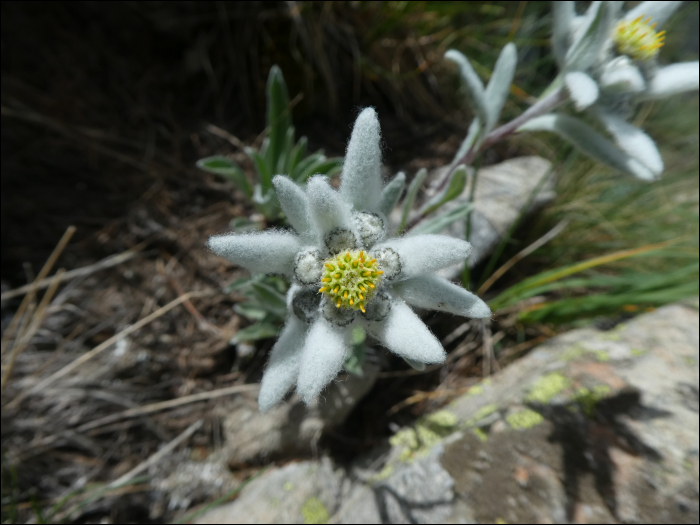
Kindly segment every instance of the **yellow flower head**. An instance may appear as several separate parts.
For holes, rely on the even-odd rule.
[[[337,307],[351,308],[355,310],[361,310],[364,314],[366,301],[373,295],[380,279],[384,272],[378,269],[376,259],[369,259],[364,251],[352,251],[348,250],[328,259],[324,262],[323,287],[318,290],[327,295]]]
[[[650,24],[651,16],[644,20],[644,14],[630,21],[624,20],[618,23],[614,31],[613,39],[617,47],[619,53],[629,56],[635,60],[640,61],[646,61],[651,59],[657,55],[664,43],[665,31],[659,32],[655,31],[656,23]]]

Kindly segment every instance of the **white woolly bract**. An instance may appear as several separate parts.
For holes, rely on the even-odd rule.
[[[633,64],[632,60],[626,56],[621,56],[612,60],[605,65],[601,73],[599,81],[601,89],[606,92],[629,93],[637,93],[645,90],[645,82],[643,77],[637,66]]]
[[[553,21],[552,50],[558,65],[560,69],[564,69],[565,63],[565,57],[568,49],[571,25],[575,17],[575,5],[573,1],[558,1],[552,3],[553,15]]]
[[[338,327],[332,325],[322,317],[318,317],[312,325],[307,335],[301,358],[301,367],[297,385],[297,392],[308,405],[314,397],[319,395],[322,390],[341,370],[351,344],[352,334],[352,325],[345,327]]]
[[[567,73],[564,77],[564,82],[577,111],[581,111],[593,104],[598,99],[599,93],[598,85],[588,74],[579,71]]]
[[[272,349],[269,362],[265,370],[258,399],[260,411],[264,412],[280,401],[296,382],[301,364],[302,349],[308,325],[290,315],[281,334]]]
[[[300,239],[292,233],[277,231],[265,231],[256,233],[236,234],[227,234],[211,237],[208,242],[208,246],[218,255],[224,257],[235,264],[243,267],[255,273],[273,273],[288,274],[292,271],[294,258],[301,247]]]
[[[698,90],[700,76],[698,60],[693,62],[685,62],[673,64],[659,69],[651,80],[648,88],[644,96],[646,98],[663,98],[689,91]]]
[[[599,117],[613,137],[620,148],[633,158],[637,160],[650,170],[655,176],[659,176],[663,172],[664,166],[663,161],[654,141],[643,131],[615,115],[600,112]]]
[[[413,306],[452,313],[457,315],[480,319],[491,317],[491,311],[487,304],[474,294],[459,286],[437,276],[421,276],[397,283],[393,288],[394,292],[405,301]]]
[[[315,233],[313,229],[309,212],[309,203],[305,192],[295,183],[287,177],[278,175],[273,178],[273,182],[281,207],[285,214],[289,223],[295,230],[300,235],[306,239],[311,239]]]
[[[340,190],[343,199],[357,210],[377,211],[382,190],[380,136],[380,126],[375,110],[371,108],[365,108],[360,114],[356,120],[348,146],[343,166]]]
[[[444,350],[439,341],[415,313],[402,300],[396,300],[392,305],[389,315],[383,320],[378,322],[366,322],[368,332],[392,352],[405,358],[427,364],[444,362],[446,355]]]
[[[337,191],[332,188],[325,176],[318,175],[309,179],[307,186],[307,195],[310,203],[312,220],[317,231],[321,239],[328,232],[336,228],[342,228],[350,230],[354,229],[351,219],[349,206],[346,204]]]
[[[394,280],[402,280],[421,275],[433,273],[441,269],[463,261],[467,258],[471,250],[471,245],[467,241],[447,236],[431,234],[391,239],[375,247],[372,252],[378,251],[386,247],[391,248],[400,256],[401,274]]]
[[[511,41],[504,46],[494,67],[493,73],[485,90],[485,99],[488,111],[488,121],[485,125],[484,133],[488,133],[494,127],[498,120],[509,91],[517,64],[517,48]]]
[[[641,3],[626,13],[623,20],[632,21],[640,16],[644,16],[644,18],[651,17],[651,23],[657,23],[657,31],[680,6],[683,1],[646,1]]]

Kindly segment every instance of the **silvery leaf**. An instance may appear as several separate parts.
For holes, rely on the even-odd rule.
[[[588,156],[614,168],[634,175],[639,178],[647,180],[654,180],[654,173],[638,161],[619,149],[611,142],[585,123],[571,116],[558,114],[546,114],[531,120],[517,130],[520,131],[546,131],[555,132],[567,140],[578,149]]]
[[[592,105],[598,99],[599,93],[598,86],[594,80],[587,74],[579,71],[571,72],[565,74],[564,79],[565,85],[577,111],[581,111]]]
[[[456,50],[450,50],[445,53],[445,58],[454,62],[458,65],[462,79],[463,78],[470,106],[482,123],[488,122],[488,110],[483,85],[477,74],[474,70],[469,61],[463,54]]]
[[[517,47],[511,42],[504,46],[495,65],[492,75],[485,91],[485,97],[488,113],[488,120],[484,134],[488,134],[497,122],[508,94],[512,81],[517,62]]]

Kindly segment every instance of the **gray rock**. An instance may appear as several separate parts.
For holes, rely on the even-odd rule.
[[[341,374],[328,387],[315,405],[307,406],[296,396],[261,415],[259,411],[256,399],[253,395],[241,395],[220,406],[219,410],[223,423],[226,454],[230,463],[237,464],[315,452],[316,444],[324,429],[334,427],[342,423],[357,403],[372,387],[376,380],[379,368],[376,364],[366,361],[363,366],[363,376],[359,377],[351,374]]]
[[[290,464],[281,468],[272,469],[242,489],[237,499],[233,502],[213,509],[199,518],[195,523],[227,524],[234,523],[266,524],[271,523],[287,524],[296,523],[325,523],[338,510],[344,490],[344,476],[333,469],[330,460],[325,458],[319,462],[308,461]]]
[[[300,463],[272,470],[246,487],[237,500],[202,517],[200,523],[276,522],[281,523],[319,522],[346,523],[602,522],[698,523],[699,466],[698,455],[699,429],[698,400],[699,371],[698,300],[662,307],[606,332],[591,328],[577,329],[554,338],[439,411],[419,419],[413,427],[401,429],[390,440],[390,445],[357,460],[347,473],[333,470],[329,460]]]

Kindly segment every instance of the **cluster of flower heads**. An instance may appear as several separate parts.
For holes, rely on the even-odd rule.
[[[285,176],[278,175],[273,180],[282,209],[294,231],[268,231],[246,234],[229,234],[211,237],[208,245],[217,254],[254,272],[283,274],[293,281],[287,296],[289,314],[285,325],[273,349],[263,377],[259,398],[260,410],[265,411],[280,401],[295,384],[297,392],[307,404],[338,374],[349,354],[354,326],[360,326],[395,354],[417,363],[441,363],[446,356],[441,344],[408,305],[443,311],[475,318],[488,318],[491,312],[486,304],[470,292],[434,274],[439,270],[464,261],[472,248],[467,241],[440,235],[420,235],[388,238],[389,225],[387,217],[397,202],[402,184],[382,184],[379,122],[374,109],[366,108],[357,118],[348,147],[339,190],[333,188],[326,177],[314,175],[303,189]]]
[[[583,15],[576,16],[574,2],[554,2],[554,19],[552,47],[563,77],[564,84],[577,111],[586,111],[598,119],[614,139],[616,147],[609,143],[586,126],[565,115],[549,114],[534,119],[519,130],[554,130],[576,144],[587,153],[612,166],[643,179],[651,180],[659,176],[664,168],[663,160],[653,140],[642,130],[627,122],[638,102],[647,99],[664,98],[680,93],[698,89],[699,76],[698,61],[678,63],[660,67],[657,59],[664,42],[665,31],[658,31],[682,2],[674,1],[645,1],[626,13],[621,11],[621,2],[606,2],[594,1]]]

